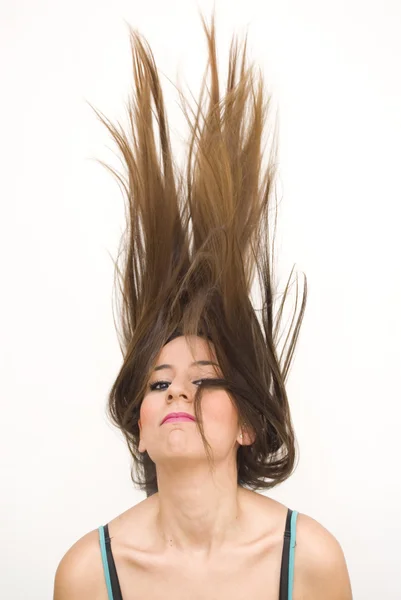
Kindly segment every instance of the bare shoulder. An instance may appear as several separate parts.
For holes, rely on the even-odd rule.
[[[322,525],[310,516],[300,513],[297,518],[296,535],[294,590],[298,589],[302,592],[299,597],[306,597],[310,600],[325,598],[325,600],[352,600],[351,584],[344,554],[341,546],[337,539]]]
[[[103,600],[107,600],[107,590],[103,568],[98,528],[87,533],[75,542],[66,552],[58,564],[54,580],[54,593],[53,600]],[[149,508],[152,504],[149,498],[131,507],[108,522],[110,535],[113,539],[113,557],[119,557],[126,547],[132,548],[131,539],[138,539],[138,532],[142,531],[141,527],[147,527]]]
[[[54,583],[54,593],[53,600],[87,600],[89,597],[92,600],[102,600],[105,598],[104,593],[103,568],[101,560],[100,548],[98,530],[94,530],[89,532],[79,539],[69,548],[60,561],[55,574]]]

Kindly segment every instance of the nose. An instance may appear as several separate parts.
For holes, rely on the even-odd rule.
[[[174,400],[175,398],[179,398],[183,397],[184,399],[188,399],[188,395],[184,393],[179,393],[177,394],[169,392],[168,397],[169,400]]]
[[[190,396],[187,391],[186,389],[185,391],[184,385],[177,382],[175,383],[170,385],[168,391],[168,399],[170,400],[179,399],[184,398],[182,399],[188,400]]]

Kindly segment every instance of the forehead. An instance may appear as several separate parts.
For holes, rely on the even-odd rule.
[[[217,361],[213,343],[200,336],[191,336],[186,339],[184,336],[179,336],[163,346],[158,356],[158,362],[190,362],[197,360],[206,360]]]

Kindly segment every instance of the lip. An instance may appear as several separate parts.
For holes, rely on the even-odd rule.
[[[196,421],[195,420],[194,416],[188,413],[184,412],[171,412],[164,417],[161,423],[162,424],[166,422],[188,421],[188,420],[192,421]]]

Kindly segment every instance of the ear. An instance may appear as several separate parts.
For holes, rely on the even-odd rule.
[[[240,445],[250,445],[254,442],[256,438],[256,434],[248,429],[244,428],[242,428],[239,433],[237,439],[237,440]]]

